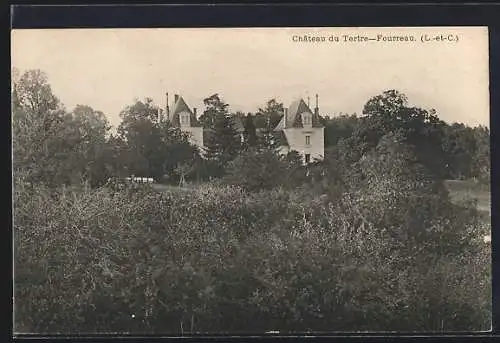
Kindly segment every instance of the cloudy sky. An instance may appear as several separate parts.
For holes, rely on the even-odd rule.
[[[152,97],[160,106],[165,107],[165,92],[182,94],[189,105],[203,110],[203,98],[218,92],[234,111],[253,112],[272,97],[288,105],[293,99],[310,97],[313,105],[314,94],[318,93],[321,114],[334,115],[340,112],[361,113],[363,106],[370,97],[389,89],[396,89],[406,94],[411,104],[426,108],[434,108],[442,119],[451,122],[463,122],[470,125],[489,125],[488,42],[487,28],[447,28],[373,28],[215,29],[92,29],[16,30],[12,32],[12,65],[22,71],[29,69],[41,69],[47,74],[54,92],[69,110],[78,104],[85,104],[105,112],[113,125],[119,125],[119,112],[136,98]],[[369,37],[402,35],[415,37],[415,41],[345,41],[343,35]],[[421,41],[424,34],[430,38],[441,33],[454,41]],[[325,42],[298,42],[298,37],[325,37]],[[339,38],[338,42],[329,39],[334,36]]]

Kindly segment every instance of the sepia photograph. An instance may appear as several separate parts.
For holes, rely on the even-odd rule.
[[[490,127],[488,27],[330,27],[100,29],[12,29],[11,34],[11,95],[13,263],[13,334],[150,334],[179,336],[229,334],[408,333],[490,332],[492,319],[491,250]]]

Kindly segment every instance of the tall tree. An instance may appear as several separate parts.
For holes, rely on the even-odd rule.
[[[470,178],[472,175],[472,163],[474,154],[476,150],[476,143],[473,129],[462,124],[455,123],[445,127],[442,143],[443,149],[446,154],[447,169],[450,177],[456,179]]]
[[[13,70],[12,101],[14,156],[14,168],[17,173],[25,173],[31,182],[42,182],[51,186],[89,181],[92,185],[102,184],[108,175],[106,171],[104,154],[107,134],[110,127],[103,113],[95,110],[88,106],[78,105],[71,113],[67,113],[62,105],[53,93],[46,75],[40,70],[28,70],[21,75],[18,71]]]
[[[128,167],[130,172],[135,175],[148,176],[152,176],[162,162],[158,161],[156,157],[160,155],[161,147],[161,135],[159,130],[157,117],[159,108],[153,102],[151,98],[147,98],[143,101],[136,100],[134,104],[126,107],[120,114],[122,121],[118,128],[118,132],[121,137],[127,144],[129,160]]]
[[[257,135],[256,128],[254,122],[253,117],[249,112],[245,119],[245,123],[244,125],[245,129],[244,133],[245,139],[245,144],[248,146],[255,146],[257,143]]]
[[[122,121],[118,129],[119,135],[126,144],[126,151],[121,154],[125,162],[126,170],[132,174],[152,177],[158,180],[162,179],[165,174],[175,174],[175,170],[180,163],[187,163],[192,160],[197,153],[197,149],[189,143],[187,135],[181,132],[179,128],[173,127],[170,122],[158,120],[159,109],[149,97],[142,101],[137,101],[132,105],[125,108],[121,113]]]
[[[283,103],[278,102],[276,99],[271,99],[267,101],[264,108],[259,108],[258,112],[255,114],[254,121],[255,125],[259,130],[258,140],[258,144],[261,148],[274,150],[276,148],[275,143],[276,139],[275,139],[273,131],[280,121],[284,113],[284,108]]]
[[[440,178],[445,177],[446,173],[445,162],[445,154],[441,145],[445,124],[436,115],[435,110],[426,110],[416,107],[409,107],[407,99],[405,95],[395,90],[390,90],[372,98],[365,104],[363,112],[364,116],[360,121],[353,133],[354,138],[359,144],[364,145],[364,152],[377,146],[381,138],[388,133],[397,133],[405,135],[407,144],[414,146],[417,159],[433,172],[435,176]]]
[[[171,181],[179,180],[179,181],[183,180],[195,171],[196,167],[199,165],[201,157],[199,149],[194,145],[189,142],[188,135],[180,130],[178,127],[172,127],[168,121],[161,124],[162,141],[163,147],[162,152],[163,156],[161,156],[163,161],[162,170],[164,174],[168,175]]]
[[[13,161],[14,172],[18,175],[22,173],[32,182],[42,182],[52,185],[59,183],[59,176],[61,160],[60,149],[69,146],[65,141],[67,130],[65,125],[68,120],[67,115],[60,101],[53,93],[45,73],[39,70],[29,70],[19,75],[18,71],[14,70],[12,89],[12,115]]]
[[[205,155],[212,167],[210,169],[214,170],[215,176],[220,176],[229,161],[231,161],[241,150],[241,141],[239,134],[234,126],[234,121],[228,110],[228,105],[216,94],[204,100],[206,108],[203,119],[210,124],[210,129],[207,133],[207,141]]]
[[[488,128],[484,126],[480,126],[473,129],[474,133],[476,145],[476,150],[473,156],[472,161],[472,174],[480,181],[489,185],[490,179],[491,158],[490,151],[490,132]]]
[[[288,181],[287,177],[289,173],[287,160],[270,150],[258,150],[250,148],[238,156],[228,164],[227,173],[223,179],[226,184],[237,185],[248,191],[257,191],[274,188],[286,185]]]
[[[106,142],[110,127],[109,123],[103,112],[94,110],[90,106],[82,105],[77,105],[73,111],[73,120],[77,130],[80,142],[78,150],[83,164],[81,167],[84,179],[89,180],[91,185],[99,185],[104,183],[106,179],[110,176],[109,169],[106,165],[109,161],[105,156]]]
[[[355,129],[358,123],[359,118],[355,115],[351,115],[343,114],[337,117],[325,118],[325,128],[324,132],[325,146],[333,146],[337,144],[340,139],[347,138],[351,136]]]
[[[256,126],[262,128],[266,129],[268,131],[272,131],[277,125],[281,119],[284,112],[284,108],[283,103],[278,102],[277,100],[273,98],[266,102],[265,107],[259,109],[256,115]]]
[[[223,168],[227,163],[235,157],[241,149],[241,141],[238,133],[233,126],[233,121],[231,117],[223,114],[220,114],[216,117],[212,133],[208,137],[208,141],[206,149],[206,157],[209,159],[217,162],[218,166]]]
[[[107,161],[106,165],[107,173],[112,176],[121,178],[125,177],[130,174],[127,169],[128,165],[127,156],[128,158],[127,149],[127,145],[123,138],[118,135],[110,135],[106,142],[105,149],[104,148],[103,158]]]
[[[217,93],[208,97],[203,100],[205,107],[204,113],[198,118],[205,128],[214,128],[217,116],[222,115],[220,114],[228,115],[228,109],[229,105],[225,103]]]

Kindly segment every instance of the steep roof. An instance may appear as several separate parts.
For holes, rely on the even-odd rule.
[[[286,126],[285,123],[285,116],[283,115],[279,123],[274,129],[274,131],[278,131],[282,130],[286,128],[303,128],[301,113],[310,113],[312,116],[312,127],[323,127],[320,118],[319,114],[315,114],[308,106],[303,99],[299,99],[292,102],[289,107],[286,116]]]
[[[273,130],[274,131],[283,131],[281,130],[285,129],[285,124],[284,126],[285,121],[284,114],[281,118],[280,122],[277,125]]]
[[[180,113],[187,112],[190,116],[190,120],[192,128],[193,127],[197,127],[201,126],[201,125],[197,119],[196,116],[191,110],[182,97],[183,96],[179,96],[176,102],[173,107],[172,111],[170,115],[171,121],[174,126],[180,126],[180,119],[179,117]]]
[[[289,146],[285,133],[281,130],[282,131],[274,132],[273,131],[272,135],[276,144],[279,146]]]

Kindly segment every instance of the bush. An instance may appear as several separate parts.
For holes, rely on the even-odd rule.
[[[304,169],[299,161],[291,156],[286,156],[290,158],[283,158],[274,151],[269,149],[248,149],[229,163],[227,174],[222,182],[229,185],[236,185],[248,191],[255,191],[270,190],[276,188],[293,188],[299,185],[304,181],[301,177],[304,173]]]
[[[59,191],[56,195],[42,187],[26,187],[20,182],[15,188],[14,206],[15,260],[15,332],[148,332],[176,334],[190,332],[258,332],[279,330],[283,332],[385,330],[476,330],[489,328],[490,297],[488,247],[467,235],[471,221],[471,209],[446,204],[434,210],[428,208],[421,214],[431,231],[421,228],[418,235],[401,237],[414,223],[397,219],[398,208],[405,209],[407,215],[417,215],[408,197],[397,197],[394,204],[383,200],[359,201],[357,196],[343,194],[337,203],[325,203],[318,200],[304,201],[300,193],[277,189],[250,194],[239,187],[206,185],[193,190],[156,193],[147,188],[115,190],[108,189]]]

